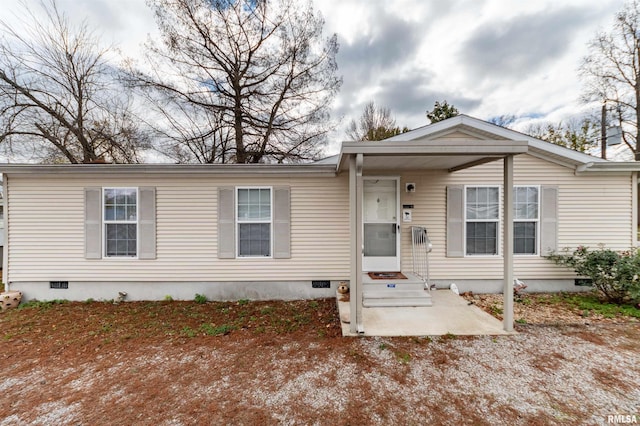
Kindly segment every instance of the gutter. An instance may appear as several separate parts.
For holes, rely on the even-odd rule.
[[[640,172],[640,162],[618,162],[609,161],[605,162],[588,162],[575,167],[575,175],[583,173],[607,173],[623,173]]]
[[[52,165],[17,164],[1,164],[0,173],[9,174],[40,175],[66,175],[89,174],[94,175],[137,174],[155,174],[175,176],[180,175],[188,176],[197,175],[222,176],[226,177],[233,176],[246,176],[250,174],[277,176],[303,176],[316,177],[324,176],[333,178],[336,174],[336,167],[332,164],[311,164],[303,165],[281,164],[274,165],[268,164],[139,164],[74,164]]]

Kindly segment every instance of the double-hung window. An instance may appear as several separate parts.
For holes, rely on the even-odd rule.
[[[106,257],[137,257],[138,225],[138,193],[137,188],[103,188],[103,216],[104,244],[104,252]]]
[[[465,217],[466,239],[466,255],[496,255],[498,251],[499,207],[499,187],[495,186],[488,186],[484,187],[466,187],[465,196]]]
[[[523,254],[534,255],[538,254],[538,248],[539,210],[539,187],[535,186],[516,186],[514,189],[514,254]]]
[[[237,188],[237,243],[239,257],[271,257],[272,223],[272,192],[270,187],[257,187],[255,188]]]

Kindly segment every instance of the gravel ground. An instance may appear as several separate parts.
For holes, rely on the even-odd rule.
[[[178,337],[163,339],[137,338],[82,341],[76,337],[48,349],[27,337],[5,337],[4,349],[0,354],[0,425],[27,425],[76,424],[89,425],[295,424],[342,425],[472,424],[489,425],[607,424],[607,415],[640,415],[640,366],[638,354],[639,323],[580,325],[518,325],[518,335],[497,337],[343,338],[338,336],[339,325],[321,323],[291,332],[251,332],[244,329],[217,336]],[[313,327],[335,328],[335,334],[313,333]],[[32,325],[36,330],[43,322]]]

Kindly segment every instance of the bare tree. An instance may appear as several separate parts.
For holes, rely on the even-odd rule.
[[[581,65],[580,72],[585,84],[584,98],[588,101],[598,101],[612,107],[613,118],[623,129],[622,140],[634,152],[636,161],[640,160],[640,87],[640,4],[637,0],[633,0],[626,3],[623,8],[617,15],[611,31],[598,34],[589,44],[590,52]]]
[[[381,140],[409,131],[407,127],[401,128],[397,126],[389,108],[376,106],[374,102],[371,101],[366,104],[362,114],[358,120],[352,119],[346,130],[347,136],[350,140],[363,141],[376,141]]]
[[[193,124],[192,133],[186,132],[183,122],[173,122],[163,129],[165,140],[173,147],[167,151],[180,154],[185,161],[254,163],[265,162],[293,162],[317,157],[326,139],[330,126],[328,108],[341,83],[336,74],[337,67],[335,58],[338,48],[336,36],[324,40],[322,35],[323,19],[315,13],[310,2],[301,5],[293,0],[150,0],[162,37],[161,42],[149,40],[147,56],[148,71],[132,71],[131,83],[145,90],[148,97],[160,111],[190,111],[191,116],[201,117]]]
[[[115,77],[115,70],[106,59],[111,50],[100,47],[98,40],[85,23],[74,28],[52,0],[41,4],[45,19],[40,18],[23,3],[24,14],[15,18],[25,27],[18,29],[5,20],[0,22],[0,139],[5,149],[23,155],[31,155],[43,161],[80,163],[98,161],[137,162],[139,158],[137,150],[143,140],[140,135],[136,122],[130,115],[130,100],[122,93]]]
[[[492,117],[487,120],[488,122],[496,125],[502,127],[507,128],[514,123],[517,119],[516,115],[510,114],[505,114],[501,115]]]

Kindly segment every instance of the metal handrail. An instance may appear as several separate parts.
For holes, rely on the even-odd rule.
[[[432,244],[428,236],[427,228],[422,226],[411,226],[412,242],[413,273],[425,281],[425,285],[427,289],[430,289],[429,276],[429,254],[432,250]]]

